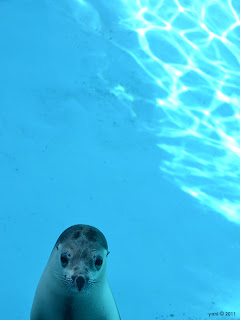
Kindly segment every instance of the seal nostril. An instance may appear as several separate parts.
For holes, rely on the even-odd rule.
[[[76,278],[76,276],[71,276],[71,279],[74,281]]]
[[[80,292],[83,287],[85,283],[85,280],[83,276],[80,276],[76,278],[77,287]]]

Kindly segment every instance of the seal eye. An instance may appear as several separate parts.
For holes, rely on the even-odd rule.
[[[104,260],[100,257],[96,257],[98,258],[95,260],[95,265],[97,269],[100,269],[102,265],[103,261]]]
[[[61,262],[63,267],[66,267],[68,263],[68,259],[67,259],[66,255],[62,254],[61,257]]]

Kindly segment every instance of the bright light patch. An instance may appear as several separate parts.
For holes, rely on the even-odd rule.
[[[210,116],[210,112],[207,110],[202,110],[202,111],[205,115],[209,117]]]
[[[198,197],[198,193],[192,190],[184,190],[187,192],[191,195],[196,198]]]
[[[157,99],[157,102],[159,106],[164,106],[165,105],[165,101],[163,100]]]
[[[139,92],[136,100],[132,93],[115,88],[113,92],[121,98],[131,100],[137,116],[142,116],[134,105],[135,101],[142,101],[141,110],[146,106],[146,111],[150,104],[159,108],[159,119],[153,119],[154,125],[149,126],[156,134],[159,140],[158,147],[166,152],[166,158],[161,161],[160,170],[166,175],[170,176],[182,190],[197,199],[200,203],[218,212],[231,221],[240,223],[240,206],[239,202],[240,186],[240,97],[239,81],[240,77],[240,53],[239,44],[240,8],[235,1],[220,1],[198,0],[192,1],[174,0],[167,6],[167,1],[134,0],[124,1],[129,18],[122,21],[127,30],[131,30],[136,33],[138,44],[134,49],[127,40],[124,48],[135,60],[145,75],[148,82],[147,90]],[[154,89],[149,91],[151,82]],[[221,16],[212,14],[217,11]]]
[[[221,91],[217,91],[216,94],[217,94],[217,98],[222,101],[229,102],[230,98],[222,93]]]
[[[146,31],[146,29],[144,29],[138,28],[140,29],[136,29],[136,30],[140,36],[144,36]]]

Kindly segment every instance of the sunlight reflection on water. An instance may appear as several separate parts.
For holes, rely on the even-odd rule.
[[[159,138],[159,148],[163,149],[168,155],[165,160],[161,162],[160,169],[164,172],[179,185],[181,189],[197,199],[203,204],[220,213],[230,220],[240,224],[240,203],[239,199],[240,189],[239,183],[240,173],[240,89],[239,85],[240,77],[239,59],[240,55],[240,5],[235,1],[193,1],[161,1],[141,0],[128,2],[123,0],[124,5],[127,6],[129,16],[121,20],[121,25],[137,33],[139,46],[135,48],[124,46],[124,50],[128,52],[141,67],[147,77],[151,77],[158,87],[160,92],[168,92],[165,97],[160,94],[154,102],[156,108],[160,108],[163,112],[156,126],[147,128],[155,132]],[[138,117],[138,109],[135,112]]]

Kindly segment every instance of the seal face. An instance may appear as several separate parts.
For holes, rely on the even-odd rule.
[[[106,256],[109,254],[107,242],[103,234],[96,228],[88,226],[77,225],[69,228],[62,233],[58,239],[55,246],[58,252],[59,262],[61,268],[61,276],[65,277],[64,283],[70,292],[86,291],[88,293],[96,283],[101,278],[104,271],[103,267],[106,262]]]
[[[105,237],[97,228],[86,225],[74,225],[63,232],[58,239],[53,249],[46,267],[39,282],[35,295],[31,312],[31,320],[119,320],[120,318],[111,290],[108,283],[106,271],[108,251],[108,245]]]

